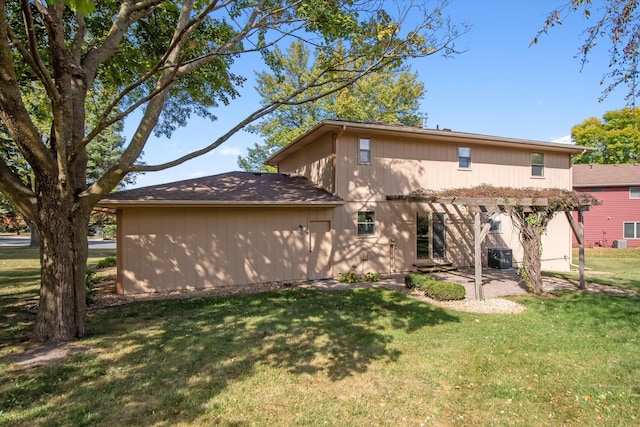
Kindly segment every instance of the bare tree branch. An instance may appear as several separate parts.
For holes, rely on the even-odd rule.
[[[14,174],[1,157],[0,158],[0,190],[11,203],[19,208],[18,209],[30,219],[34,218],[36,214],[36,210],[37,200],[36,196],[31,189],[27,186]]]
[[[33,18],[28,0],[21,0],[21,7],[25,24],[25,31],[29,45],[29,53],[27,62],[32,68],[35,73],[39,76],[50,99],[57,101],[60,97],[53,79],[49,73],[40,56],[38,49],[38,45],[35,33]],[[22,51],[21,52],[24,57],[26,52]]]

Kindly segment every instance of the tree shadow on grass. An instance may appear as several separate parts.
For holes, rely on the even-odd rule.
[[[456,317],[439,308],[422,303],[392,291],[380,289],[361,289],[350,291],[328,292],[311,289],[220,298],[201,298],[144,302],[94,312],[90,316],[89,330],[93,333],[84,343],[95,347],[94,351],[74,356],[59,366],[18,371],[8,371],[0,375],[0,407],[5,408],[5,417],[17,423],[72,424],[140,424],[150,424],[194,421],[206,411],[219,411],[224,420],[224,408],[217,408],[216,396],[228,387],[257,376],[265,371],[281,371],[282,375],[311,375],[335,382],[366,371],[376,361],[394,362],[401,354],[393,340],[401,334],[409,334],[425,327],[459,321]]]

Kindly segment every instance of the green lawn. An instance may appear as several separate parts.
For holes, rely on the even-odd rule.
[[[624,426],[640,424],[640,297],[610,297],[569,291],[552,298],[522,297],[516,300],[529,308],[520,315],[482,315],[444,310],[381,288],[326,293],[312,288],[241,296],[139,302],[89,313],[88,337],[77,343],[88,349],[56,365],[19,370],[7,362],[0,362],[0,425],[213,425],[234,426],[257,425],[340,425],[447,426],[522,425]],[[0,247],[0,301],[2,313],[0,335],[0,357],[22,349],[33,318],[21,309],[25,298],[35,295],[37,275],[27,250],[9,252]]]
[[[594,283],[624,287],[640,291],[640,248],[619,249],[607,248],[586,248],[585,253],[586,281]],[[572,268],[572,272],[568,273],[548,273],[552,276],[567,278],[575,280],[579,279],[576,266]],[[578,249],[573,249],[573,263],[577,265],[579,261],[578,254]]]

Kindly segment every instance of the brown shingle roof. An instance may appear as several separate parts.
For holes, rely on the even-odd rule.
[[[573,176],[573,187],[608,186],[631,186],[640,185],[640,164],[576,164],[572,166]]]
[[[270,173],[231,172],[217,175],[122,191],[108,195],[98,204],[102,206],[131,205],[173,205],[188,204],[215,205],[219,204],[226,205],[260,204],[275,205],[338,205],[343,203],[342,199],[320,188],[304,177]]]

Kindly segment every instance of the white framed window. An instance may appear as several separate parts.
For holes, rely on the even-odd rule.
[[[375,236],[375,211],[359,211],[357,215],[357,236]]]
[[[471,167],[471,148],[469,147],[458,147],[458,167],[462,169],[470,169]]]
[[[632,199],[640,199],[640,187],[629,187],[629,198]]]
[[[531,153],[531,177],[544,177],[544,153]]]
[[[359,156],[358,160],[360,164],[371,164],[371,138],[359,138]]]
[[[640,222],[624,222],[623,225],[623,237],[626,239],[640,239]]]
[[[494,219],[490,220],[490,227],[489,232],[494,233],[498,233],[502,232],[502,221],[501,214],[499,214],[494,217]]]

